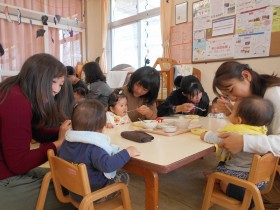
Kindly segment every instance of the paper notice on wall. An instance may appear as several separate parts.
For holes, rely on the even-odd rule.
[[[208,16],[204,17],[196,18],[193,22],[193,29],[194,31],[199,30],[207,29],[212,27],[212,21],[210,17],[211,16]]]
[[[193,61],[202,61],[206,59],[206,39],[197,39],[199,40],[194,40],[193,43]]]
[[[230,15],[234,15],[236,10],[236,0],[224,0],[224,15],[226,16]]]
[[[271,0],[271,5],[276,6],[280,6],[280,0]]]
[[[212,32],[212,36],[217,36],[221,35],[230,34],[234,32],[234,24],[235,20],[234,17],[230,17],[226,18],[220,19],[213,21]]]
[[[172,27],[170,32],[171,34],[170,46],[171,45],[176,45],[184,43],[191,43],[192,41],[192,23],[183,23],[185,24],[181,24],[174,26],[176,27]]]
[[[236,35],[235,48],[235,58],[240,58],[257,57],[261,57],[268,56],[269,54],[270,47],[271,33],[269,32],[263,32],[259,33],[249,34],[240,35]]]
[[[271,31],[272,21],[272,11],[271,7],[264,7],[266,8],[262,8],[239,14],[236,15],[236,33],[239,34],[245,34],[256,33],[260,32]]]
[[[208,0],[203,0],[205,1],[201,1],[193,3],[193,18],[200,18],[206,16],[210,16],[210,1]]]
[[[175,70],[174,77],[175,79],[178,75],[185,76],[192,75],[193,71],[193,67],[192,65],[184,64],[182,65],[175,65],[174,68]]]
[[[210,9],[211,13],[211,18],[214,19],[222,17],[224,14],[224,7],[223,0],[211,0],[210,5],[211,11]]]
[[[273,18],[272,25],[272,32],[279,32],[280,30],[280,7],[273,7],[273,16],[272,20]]]
[[[184,44],[172,46],[170,48],[170,57],[178,62],[179,64],[184,63],[191,63],[192,61],[191,53],[192,49],[192,44],[190,43],[186,43],[188,44]]]
[[[229,58],[233,58],[234,56],[234,43],[235,37],[233,34],[232,36],[228,36],[215,38],[209,39],[207,40],[206,55],[206,59],[216,59]]]
[[[237,0],[236,7],[236,12],[237,14],[243,12],[256,9],[258,8],[265,7],[269,6],[271,4],[270,0]]]

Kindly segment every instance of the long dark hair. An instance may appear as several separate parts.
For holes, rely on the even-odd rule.
[[[212,86],[213,90],[215,94],[219,95],[218,89],[222,89],[226,88],[226,82],[231,79],[237,79],[241,81],[244,80],[242,73],[245,69],[246,70],[251,74],[252,78],[251,85],[251,89],[253,94],[256,95],[263,97],[265,92],[268,87],[279,86],[280,86],[280,78],[275,74],[270,75],[266,74],[259,74],[253,70],[251,69],[249,65],[240,63],[235,61],[231,61],[229,62],[224,62],[218,69],[215,74],[215,75]]]
[[[69,113],[67,112],[69,105],[69,95],[67,86],[65,82],[62,86],[60,92],[54,97],[52,93],[52,83],[54,78],[66,76],[66,68],[61,62],[51,55],[43,53],[40,54],[36,54],[28,58],[23,65],[18,75],[9,77],[0,83],[0,103],[3,103],[10,91],[13,86],[18,85],[23,93],[28,99],[31,103],[33,115],[32,121],[32,125],[38,126],[37,125],[50,127],[51,126],[57,126],[66,119],[70,119]]]
[[[160,79],[159,72],[154,68],[147,66],[137,69],[133,74],[132,74],[128,83],[128,91],[133,94],[133,87],[135,83],[139,82],[140,85],[146,89],[150,90],[145,95],[141,96],[147,104],[148,105],[152,105],[156,100],[158,96],[159,89],[160,83]]]
[[[103,73],[98,63],[94,62],[89,62],[84,65],[82,70],[85,74],[85,79],[86,83],[90,84],[95,82],[100,81],[106,82],[106,78]]]

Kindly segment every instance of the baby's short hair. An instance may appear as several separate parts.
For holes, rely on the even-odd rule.
[[[244,124],[248,124],[254,126],[261,126],[266,125],[266,126],[270,124],[273,118],[274,113],[274,109],[273,105],[269,100],[261,98],[262,97],[256,96],[251,96],[249,97],[243,98],[242,100],[237,102],[238,104],[236,112],[238,116],[242,118]]]
[[[106,113],[104,109],[104,105],[102,103],[95,99],[85,99],[75,105],[72,114],[72,119],[71,117],[72,124],[72,128],[73,130],[82,131],[99,131],[105,126],[106,122]]]
[[[121,88],[117,88],[109,95],[108,102],[108,111],[110,107],[114,107],[118,101],[122,98],[127,98],[122,89]]]

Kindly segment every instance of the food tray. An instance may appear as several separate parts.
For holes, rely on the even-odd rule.
[[[173,136],[189,132],[190,130],[194,128],[198,128],[202,126],[203,125],[197,124],[193,125],[190,125],[189,128],[185,129],[179,129],[176,131],[172,133],[169,133],[165,132],[161,129],[152,129],[154,130],[149,129],[145,129],[141,128],[139,129],[147,133],[151,133],[165,136]]]

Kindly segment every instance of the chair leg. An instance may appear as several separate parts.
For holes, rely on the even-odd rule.
[[[203,202],[202,207],[201,209],[203,210],[207,210],[212,206],[211,202],[211,198],[215,182],[215,178],[214,180],[213,178],[209,176],[207,182],[206,190],[205,190]]]
[[[51,178],[51,172],[48,172],[44,177],[42,182],[40,191],[37,202],[36,206],[36,210],[43,210],[44,208],[45,201],[49,186]]]

